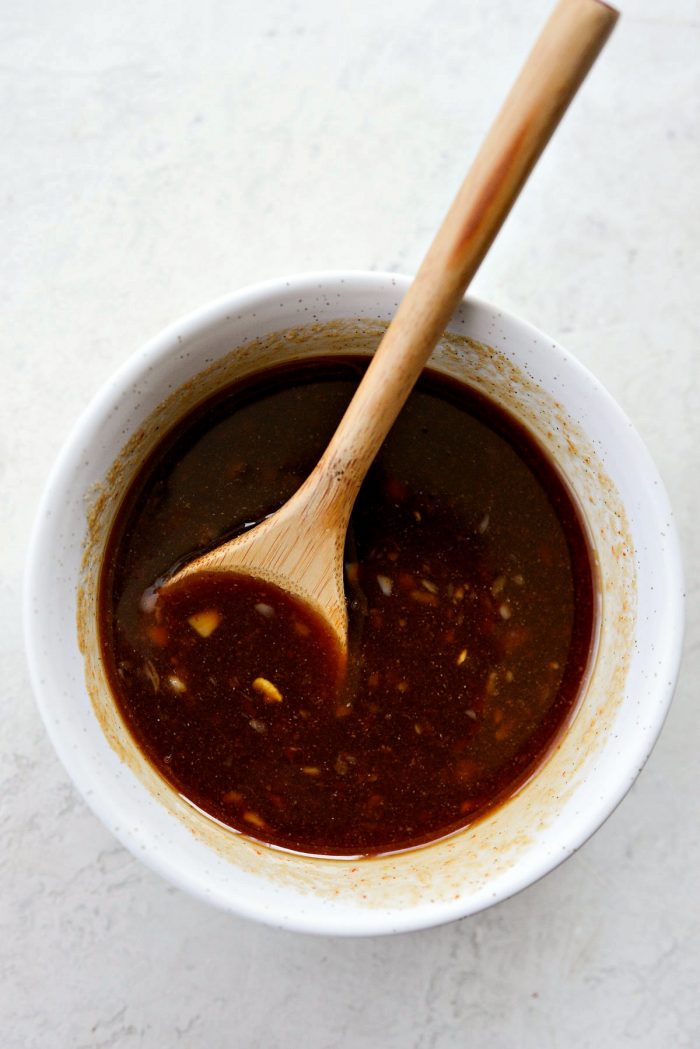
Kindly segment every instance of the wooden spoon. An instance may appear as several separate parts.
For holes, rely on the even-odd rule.
[[[321,460],[299,490],[277,512],[247,532],[201,556],[177,572],[165,585],[165,589],[195,573],[219,571],[256,576],[294,594],[321,614],[339,638],[343,652],[347,647],[347,615],[343,581],[343,555],[347,528],[353,504],[368,469],[529,174],[614,26],[619,13],[600,0],[560,0],[545,26],[473,164]]]

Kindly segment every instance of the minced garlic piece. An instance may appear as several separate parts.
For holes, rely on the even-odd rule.
[[[264,697],[267,702],[281,702],[283,698],[281,693],[275,685],[267,679],[263,677],[257,677],[252,683],[252,688]]]
[[[438,597],[434,594],[418,589],[410,591],[410,598],[417,603],[429,606],[434,606],[438,605]]]
[[[190,616],[188,620],[189,625],[203,638],[208,638],[216,629],[219,625],[222,618],[220,613],[215,609],[208,609]]]
[[[262,829],[267,827],[267,823],[259,814],[251,810],[249,810],[243,813],[243,819],[247,822],[256,827]]]
[[[503,591],[506,583],[506,579],[505,575],[501,574],[494,581],[491,587],[491,593],[495,598]]]
[[[390,577],[383,575],[377,575],[377,581],[381,591],[385,596],[389,596],[392,594],[393,586],[393,582]]]

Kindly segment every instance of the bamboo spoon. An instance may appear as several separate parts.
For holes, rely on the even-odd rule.
[[[320,462],[298,491],[274,514],[244,534],[192,561],[165,583],[163,590],[195,573],[222,571],[255,576],[283,588],[319,611],[347,651],[347,615],[343,581],[343,553],[350,514],[358,492],[369,467],[533,167],[612,30],[619,13],[601,0],[560,0],[544,28],[474,162]]]

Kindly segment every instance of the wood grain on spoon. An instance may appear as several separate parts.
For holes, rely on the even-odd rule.
[[[615,24],[619,13],[600,0],[560,0],[545,26],[475,160],[320,462],[295,495],[276,513],[241,536],[209,552],[184,567],[165,584],[167,588],[195,572],[232,571],[261,577],[300,597],[324,616],[345,648],[347,641],[347,614],[343,583],[343,555],[347,528],[354,501],[368,469],[532,169]]]

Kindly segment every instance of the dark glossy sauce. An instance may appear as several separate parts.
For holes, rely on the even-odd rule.
[[[246,381],[202,406],[165,438],[131,487],[110,538],[101,587],[101,629],[104,657],[114,694],[130,730],[153,764],[193,803],[226,824],[259,838],[298,851],[340,854],[384,852],[432,840],[476,819],[512,794],[539,765],[572,714],[591,649],[594,623],[594,591],[588,549],[577,513],[558,475],[530,437],[514,420],[471,390],[429,372],[422,378],[370,471],[353,513],[345,560],[352,635],[348,679],[340,685],[335,644],[311,611],[261,582],[216,575],[194,578],[156,601],[152,584],[175,566],[256,522],[287,499],[316,463],[356,386],[363,363],[338,359],[287,366]]]

